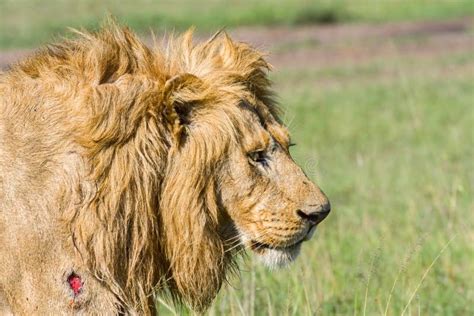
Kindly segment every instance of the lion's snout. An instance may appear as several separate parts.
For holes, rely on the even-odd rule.
[[[329,215],[331,208],[329,200],[326,199],[326,202],[322,204],[315,205],[311,207],[303,209],[298,209],[296,212],[299,217],[304,221],[307,221],[310,225],[314,226],[320,223],[321,222]]]

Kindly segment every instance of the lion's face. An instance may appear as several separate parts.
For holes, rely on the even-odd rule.
[[[320,189],[310,181],[301,169],[292,159],[289,152],[289,141],[288,132],[285,127],[273,120],[264,123],[256,111],[252,111],[249,107],[242,107],[243,123],[238,127],[242,136],[239,146],[234,146],[220,172],[222,204],[228,213],[238,234],[234,239],[243,244],[244,247],[250,249],[258,255],[267,266],[274,267],[285,266],[296,258],[300,250],[302,242],[311,238],[317,226],[328,214],[330,210],[330,205],[328,199]]]

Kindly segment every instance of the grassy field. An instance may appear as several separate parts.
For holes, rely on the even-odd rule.
[[[213,31],[224,26],[229,27],[244,25],[273,25],[278,24],[295,25],[313,23],[355,22],[360,21],[379,22],[403,20],[447,18],[474,15],[474,3],[470,0],[339,0],[280,0],[276,1],[270,0],[232,0],[228,1],[212,0],[197,1],[187,0],[170,1],[148,0],[74,0],[1,0],[0,5],[0,48],[30,47],[50,40],[53,35],[63,34],[66,27],[83,27],[94,28],[109,12],[136,30],[147,32],[150,28],[161,30],[181,30],[194,25],[201,31]]]
[[[240,278],[235,278],[222,290],[208,315],[474,315],[474,33],[472,26],[462,40],[453,32],[439,35],[440,46],[434,45],[428,35],[417,34],[399,39],[379,38],[363,56],[346,59],[329,50],[330,63],[318,62],[316,54],[294,62],[281,62],[272,77],[297,147],[292,147],[294,157],[324,190],[332,201],[333,211],[310,242],[304,244],[302,254],[295,264],[284,270],[268,271],[251,256],[242,261]],[[32,46],[44,41],[67,26],[95,26],[106,10],[110,11],[135,28],[182,29],[194,23],[205,31],[223,26],[274,24],[296,25],[313,22],[378,22],[444,18],[474,15],[474,5],[471,0],[405,1],[303,1],[253,1],[247,0],[224,2],[211,0],[173,3],[168,1],[125,0],[118,6],[109,1],[1,0],[0,5],[0,47]],[[276,45],[275,54],[303,52],[314,54],[328,46],[312,39],[298,43]],[[371,43],[352,39],[349,43],[334,45],[338,52],[348,52]],[[163,315],[191,313],[186,310],[177,310],[160,300],[160,311]],[[383,45],[394,48],[389,51],[375,49]],[[429,52],[428,45],[439,48],[437,53]]]

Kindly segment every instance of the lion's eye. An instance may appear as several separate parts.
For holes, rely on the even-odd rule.
[[[249,157],[251,161],[252,162],[266,165],[267,163],[267,157],[264,151],[262,150],[258,151],[255,151],[248,154]]]

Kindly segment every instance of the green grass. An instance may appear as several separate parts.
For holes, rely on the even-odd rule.
[[[201,31],[214,31],[222,27],[232,27],[244,25],[274,25],[278,24],[289,25],[313,23],[329,23],[359,21],[378,22],[402,20],[447,18],[474,15],[474,3],[470,0],[384,0],[322,0],[318,1],[302,0],[262,0],[258,1],[246,0],[233,0],[229,1],[209,0],[195,1],[187,0],[173,1],[143,0],[125,0],[121,1],[107,0],[1,0],[0,4],[0,47],[6,48],[21,47],[30,47],[50,40],[53,35],[64,34],[66,27],[95,27],[110,12],[139,32],[146,32],[151,28],[161,30],[182,30],[194,25]]]
[[[333,211],[320,228],[315,239],[305,244],[300,259],[289,269],[270,272],[251,257],[244,265],[240,280],[235,279],[221,293],[208,314],[215,315],[373,315],[384,314],[389,298],[388,315],[400,315],[406,307],[405,315],[472,315],[474,298],[474,202],[474,55],[461,52],[441,55],[416,57],[398,56],[351,65],[331,66],[318,70],[286,68],[276,73],[273,78],[286,111],[285,119],[290,126],[297,146],[292,148],[294,156],[312,179],[319,183],[331,199]]]

